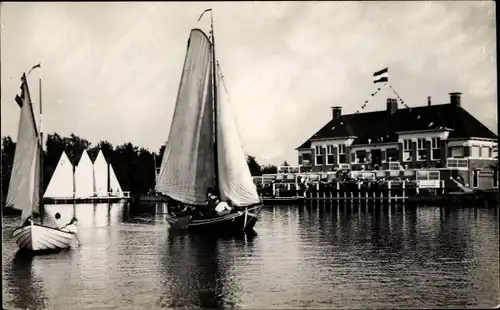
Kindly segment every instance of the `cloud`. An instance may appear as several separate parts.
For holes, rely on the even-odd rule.
[[[296,148],[330,119],[330,106],[343,106],[343,113],[355,113],[376,88],[371,81],[372,73],[388,65],[391,83],[409,106],[425,105],[427,96],[432,96],[434,103],[447,103],[449,91],[463,92],[463,106],[475,116],[496,132],[496,75],[494,2],[439,2],[272,2],[212,3],[215,20],[217,54],[228,88],[231,104],[244,148],[262,163],[296,162]],[[209,18],[196,22],[199,14],[207,7],[206,3],[130,3],[4,3],[1,10],[2,110],[2,135],[16,135],[19,110],[12,100],[19,89],[19,76],[37,62],[43,62],[44,130],[64,134],[73,132],[94,142],[105,139],[117,145],[129,141],[156,151],[167,138],[190,28],[199,27],[208,32]],[[384,109],[387,92],[368,103],[367,110]],[[30,76],[32,92],[37,93],[35,76]]]

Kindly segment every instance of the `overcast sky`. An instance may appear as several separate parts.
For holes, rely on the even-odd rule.
[[[436,104],[449,102],[448,92],[463,92],[462,106],[496,133],[497,100],[496,95],[495,22],[494,1],[417,2],[324,2],[156,3],[1,3],[1,134],[16,137],[20,110],[13,99],[19,90],[21,73],[37,63],[42,62],[43,86],[44,132],[68,135],[72,132],[95,143],[101,140],[108,140],[115,145],[130,141],[156,152],[168,136],[190,28],[200,27],[208,32],[209,17],[197,23],[198,16],[205,8],[212,7],[214,12],[217,55],[224,75],[245,152],[255,155],[260,163],[298,162],[295,149],[327,122],[331,117],[330,106],[343,106],[343,113],[355,113],[377,87],[372,81],[373,72],[389,67],[389,81],[409,106],[425,105],[429,95]],[[366,111],[384,109],[387,92],[382,92],[368,104]],[[33,98],[38,100],[37,72],[30,75]]]

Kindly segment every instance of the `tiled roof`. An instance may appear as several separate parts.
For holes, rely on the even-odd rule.
[[[312,139],[355,136],[357,137],[353,144],[366,144],[370,138],[372,143],[385,142],[397,142],[397,132],[408,131],[417,131],[429,129],[437,129],[445,127],[452,129],[448,138],[464,138],[473,137],[497,139],[497,135],[495,134],[464,109],[451,104],[443,104],[399,109],[392,115],[385,110],[365,113],[342,115],[335,120],[331,120],[309,139],[296,149],[310,148]]]

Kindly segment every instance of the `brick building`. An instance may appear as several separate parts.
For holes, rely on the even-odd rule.
[[[428,104],[424,106],[399,109],[397,99],[387,99],[387,108],[382,111],[343,115],[340,107],[332,107],[332,119],[298,148],[298,161],[302,171],[319,172],[333,171],[341,164],[353,170],[371,169],[382,170],[413,169],[458,170],[466,182],[476,187],[488,187],[495,186],[497,181],[490,167],[497,162],[493,155],[493,151],[497,146],[497,135],[461,107],[461,93],[450,93],[450,103],[433,105],[429,97]],[[479,185],[485,177],[490,178],[483,186]]]

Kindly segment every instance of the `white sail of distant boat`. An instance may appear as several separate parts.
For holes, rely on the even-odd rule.
[[[123,196],[123,192],[121,187],[119,183],[111,163],[108,164],[109,168],[109,184],[110,188],[109,189],[112,195],[115,196]]]
[[[12,233],[13,238],[21,250],[38,251],[55,250],[69,247],[76,234],[76,225],[73,221],[64,228],[59,229],[55,220],[49,216],[44,214],[43,200],[41,196],[41,188],[43,173],[42,165],[43,147],[42,120],[41,113],[42,109],[41,94],[41,79],[39,79],[40,102],[40,133],[35,122],[35,116],[28,86],[26,75],[22,75],[21,95],[16,97],[16,101],[21,108],[17,141],[6,204],[8,206],[21,211],[20,224]],[[53,227],[44,224],[44,217],[46,222],[51,222]],[[37,215],[40,215],[40,223],[35,222]],[[41,66],[37,65],[31,70]],[[71,227],[72,231],[66,230]]]
[[[48,186],[44,194],[43,198],[71,198],[73,195],[73,184],[72,180],[73,176],[73,166],[67,155],[65,151],[63,150],[57,165],[51,178]]]
[[[94,189],[97,197],[103,197],[108,196],[108,165],[101,149],[99,152],[93,164],[94,184]]]
[[[206,204],[207,192],[210,187],[219,193],[222,200],[229,201],[235,208],[250,207],[261,203],[253,182],[231,113],[226,102],[218,100],[219,94],[217,87],[219,76],[216,66],[213,23],[211,41],[201,29],[192,29],[190,35],[173,117],[155,189],[174,200],[185,204],[202,206]],[[184,227],[208,225],[225,222],[232,226],[236,218],[244,217],[242,229],[246,227],[248,218],[255,222],[257,219],[256,215],[238,211],[220,219],[196,220],[178,218],[167,216],[167,222],[180,224]],[[255,212],[261,209],[255,206]]]
[[[85,198],[92,197],[95,191],[94,186],[94,178],[93,165],[89,156],[85,149],[82,154],[78,164],[75,170],[75,185],[76,183],[75,196],[77,198]]]

